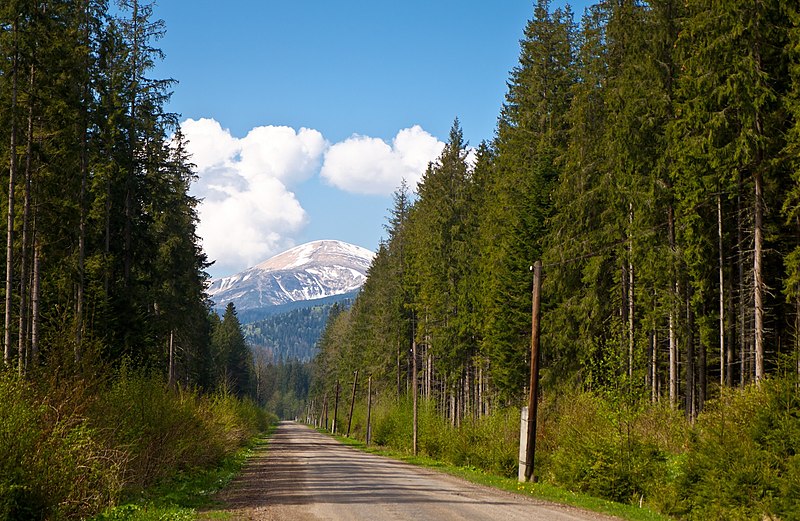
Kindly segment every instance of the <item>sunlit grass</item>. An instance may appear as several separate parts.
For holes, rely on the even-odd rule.
[[[213,520],[231,519],[231,515],[219,509],[220,505],[213,499],[214,494],[226,487],[241,470],[249,457],[266,446],[269,437],[275,429],[274,424],[267,433],[255,439],[246,447],[226,459],[218,466],[209,470],[199,470],[183,473],[159,485],[141,492],[135,496],[128,497],[124,503],[108,510],[93,519],[93,521],[192,521],[196,519]]]

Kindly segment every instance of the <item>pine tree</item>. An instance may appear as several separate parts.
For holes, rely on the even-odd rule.
[[[459,122],[456,120],[451,129],[449,139],[438,160],[429,166],[418,188],[418,199],[409,213],[408,245],[411,250],[411,268],[415,281],[416,291],[411,300],[416,320],[416,339],[418,344],[423,344],[440,362],[440,368],[451,387],[457,382],[463,365],[474,351],[474,346],[461,323],[467,314],[459,306],[462,302],[459,293],[462,289],[470,254],[465,249],[467,238],[465,224],[468,212],[466,196],[470,179],[466,158],[467,152]]]
[[[217,386],[237,396],[242,397],[251,394],[252,366],[251,354],[243,335],[234,304],[229,302],[221,319],[212,326],[212,350],[217,365],[218,377]]]
[[[788,158],[787,165],[791,176],[782,209],[786,224],[797,233],[800,228],[800,9],[787,5],[785,11],[791,27],[787,32],[787,41],[785,50],[788,60],[788,70],[791,81],[790,87],[785,96],[784,101],[792,122],[788,132],[784,157]],[[796,371],[800,376],[800,245],[795,245],[787,254],[784,259],[786,275],[783,286],[783,291],[790,306],[793,307],[794,321],[793,325],[795,366]]]

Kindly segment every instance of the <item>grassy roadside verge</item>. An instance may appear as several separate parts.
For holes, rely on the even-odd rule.
[[[265,447],[278,424],[274,423],[265,432],[254,438],[244,447],[225,459],[217,466],[211,469],[200,469],[190,472],[181,473],[173,478],[125,499],[122,503],[93,518],[92,521],[192,521],[198,519],[198,510],[211,508],[211,512],[202,515],[202,519],[227,519],[226,513],[212,510],[215,504],[213,496],[229,484],[242,469],[248,458]]]
[[[423,456],[414,456],[408,453],[375,446],[367,447],[363,441],[332,434],[323,430],[318,431],[333,437],[344,444],[365,452],[387,457],[452,475],[474,483],[540,499],[617,517],[631,521],[671,521],[671,518],[644,508],[610,501],[569,491],[546,483],[520,483],[514,479],[506,478],[487,473],[475,467],[458,467]]]

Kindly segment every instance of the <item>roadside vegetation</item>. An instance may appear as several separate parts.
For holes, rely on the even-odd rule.
[[[520,420],[519,409],[501,409],[481,418],[470,418],[454,428],[431,401],[419,404],[418,455],[412,452],[413,403],[409,400],[395,401],[393,397],[373,398],[371,446],[366,447],[366,403],[360,400],[355,406],[349,439],[341,437],[348,425],[347,409],[337,417],[339,439],[367,450],[444,471],[480,483],[634,520],[679,519],[796,519],[800,514],[797,498],[800,491],[800,459],[794,452],[800,441],[798,380],[794,377],[772,378],[762,386],[727,392],[720,399],[712,401],[693,425],[682,414],[662,405],[634,405],[610,396],[589,392],[564,392],[545,396],[540,408],[534,483],[518,483],[517,473]],[[320,429],[331,431],[332,415],[325,426],[325,418],[315,418]]]
[[[168,388],[162,377],[124,371],[110,381],[79,379],[68,379],[36,385],[6,375],[0,378],[0,462],[0,519],[73,519],[90,517],[121,502],[130,503],[125,508],[112,511],[99,519],[128,519],[122,513],[146,509],[151,487],[171,481],[182,475],[195,479],[198,472],[204,475],[237,453],[268,426],[270,417],[252,402],[221,392],[204,396],[194,391]]]

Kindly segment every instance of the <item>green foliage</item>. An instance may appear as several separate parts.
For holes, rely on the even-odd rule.
[[[668,474],[668,463],[672,447],[680,446],[680,439],[671,437],[682,433],[679,427],[685,420],[680,416],[658,408],[632,409],[609,397],[586,393],[574,393],[558,398],[558,403],[549,404],[543,409],[541,456],[539,463],[542,473],[552,482],[573,490],[619,502],[632,503],[657,501]]]
[[[794,519],[800,516],[800,505],[797,500],[800,489],[800,461],[797,456],[800,445],[800,399],[796,378],[769,380],[760,388],[750,387],[743,392],[735,391],[727,392],[717,401],[710,405],[707,413],[700,417],[690,443],[686,465],[678,484],[681,503],[675,510],[690,519]]]
[[[278,314],[253,322],[247,323],[242,325],[244,337],[254,350],[264,350],[273,363],[279,363],[290,360],[297,360],[303,362],[309,362],[316,353],[315,349],[317,342],[321,336],[333,305],[348,307],[351,303],[348,299],[343,302],[326,304],[301,308]]]
[[[463,422],[458,428],[453,429],[448,421],[442,417],[433,401],[424,401],[419,408],[419,448],[420,454],[458,466],[481,468],[502,476],[516,476],[519,429],[519,412],[508,409],[495,411],[492,415]],[[397,402],[390,400],[373,400],[372,421],[372,444],[410,453],[412,441],[412,402],[406,399]],[[356,405],[350,437],[365,440],[366,426],[366,403],[360,400]]]
[[[282,419],[292,419],[302,416],[309,390],[311,369],[309,363],[304,363],[294,360],[277,364],[264,362],[257,352],[256,359],[255,375],[257,388],[257,402]]]
[[[52,399],[40,390],[2,374],[0,380],[0,392],[4,398],[0,403],[0,518],[20,520],[85,516],[113,502],[122,489],[127,455],[124,451],[108,445],[103,432],[84,418],[81,411],[82,389],[76,389],[60,399]]]
[[[9,244],[4,256],[12,270],[6,290],[9,322],[5,323],[15,341],[6,347],[6,361],[28,370],[69,365],[70,370],[96,372],[82,361],[99,353],[104,361],[117,366],[125,356],[130,364],[146,368],[158,367],[176,379],[209,388],[207,307],[204,294],[207,262],[196,233],[198,200],[188,193],[195,176],[175,115],[165,110],[173,80],[152,78],[152,71],[163,55],[154,42],[164,35],[164,22],[154,17],[152,0],[124,0],[111,7],[107,0],[90,0],[47,5],[24,2],[5,2],[0,10],[0,53],[5,58],[0,64],[0,158],[3,162],[3,184],[11,190],[0,195],[2,207],[13,213],[7,216]],[[171,360],[165,346],[173,345]]]
[[[412,402],[407,399],[396,404],[380,402],[375,407],[372,417],[372,441],[377,445],[406,450],[411,447],[412,431]]]
[[[239,397],[250,396],[254,395],[253,382],[253,356],[250,349],[245,340],[234,304],[229,302],[221,319],[213,312],[211,318],[211,344],[210,348],[214,362],[215,378],[218,388],[225,392],[230,392]]]
[[[701,0],[601,1],[587,9],[578,28],[569,8],[552,10],[548,0],[537,1],[520,44],[519,65],[512,70],[495,138],[479,147],[475,164],[466,160],[466,148],[457,121],[441,156],[429,166],[413,198],[400,189],[387,229],[390,238],[381,245],[364,288],[350,310],[329,319],[314,366],[311,404],[332,403],[333,389],[340,384],[344,403],[353,373],[370,374],[381,398],[374,414],[375,441],[393,447],[410,447],[412,414],[409,396],[419,393],[419,445],[424,454],[513,474],[517,430],[511,419],[527,393],[531,328],[531,264],[541,258],[544,272],[540,333],[543,416],[537,465],[546,479],[573,489],[628,503],[642,503],[689,518],[732,519],[795,518],[799,471],[796,450],[798,404],[777,375],[797,374],[800,355],[800,183],[800,10],[779,0],[715,2]],[[353,433],[363,435],[363,414],[355,414]],[[501,433],[505,450],[482,429]],[[784,357],[792,360],[791,370],[780,365]],[[487,409],[493,413],[473,423]],[[363,404],[363,385],[356,393]]]
[[[217,466],[207,469],[193,469],[187,472],[182,472],[159,484],[129,498],[129,502],[108,509],[93,518],[93,521],[147,521],[154,520],[173,521],[193,520],[197,518],[197,510],[209,507],[214,504],[213,495],[226,486],[242,468],[247,458],[252,452],[252,446],[248,446],[227,457]],[[266,436],[256,443],[266,443]]]
[[[86,517],[116,503],[123,493],[132,494],[183,471],[214,466],[266,428],[268,416],[253,404],[228,395],[205,397],[189,390],[173,391],[158,377],[124,373],[112,383],[72,380],[34,386],[3,375],[0,379],[0,391],[5,398],[0,404],[0,519],[54,519]]]

